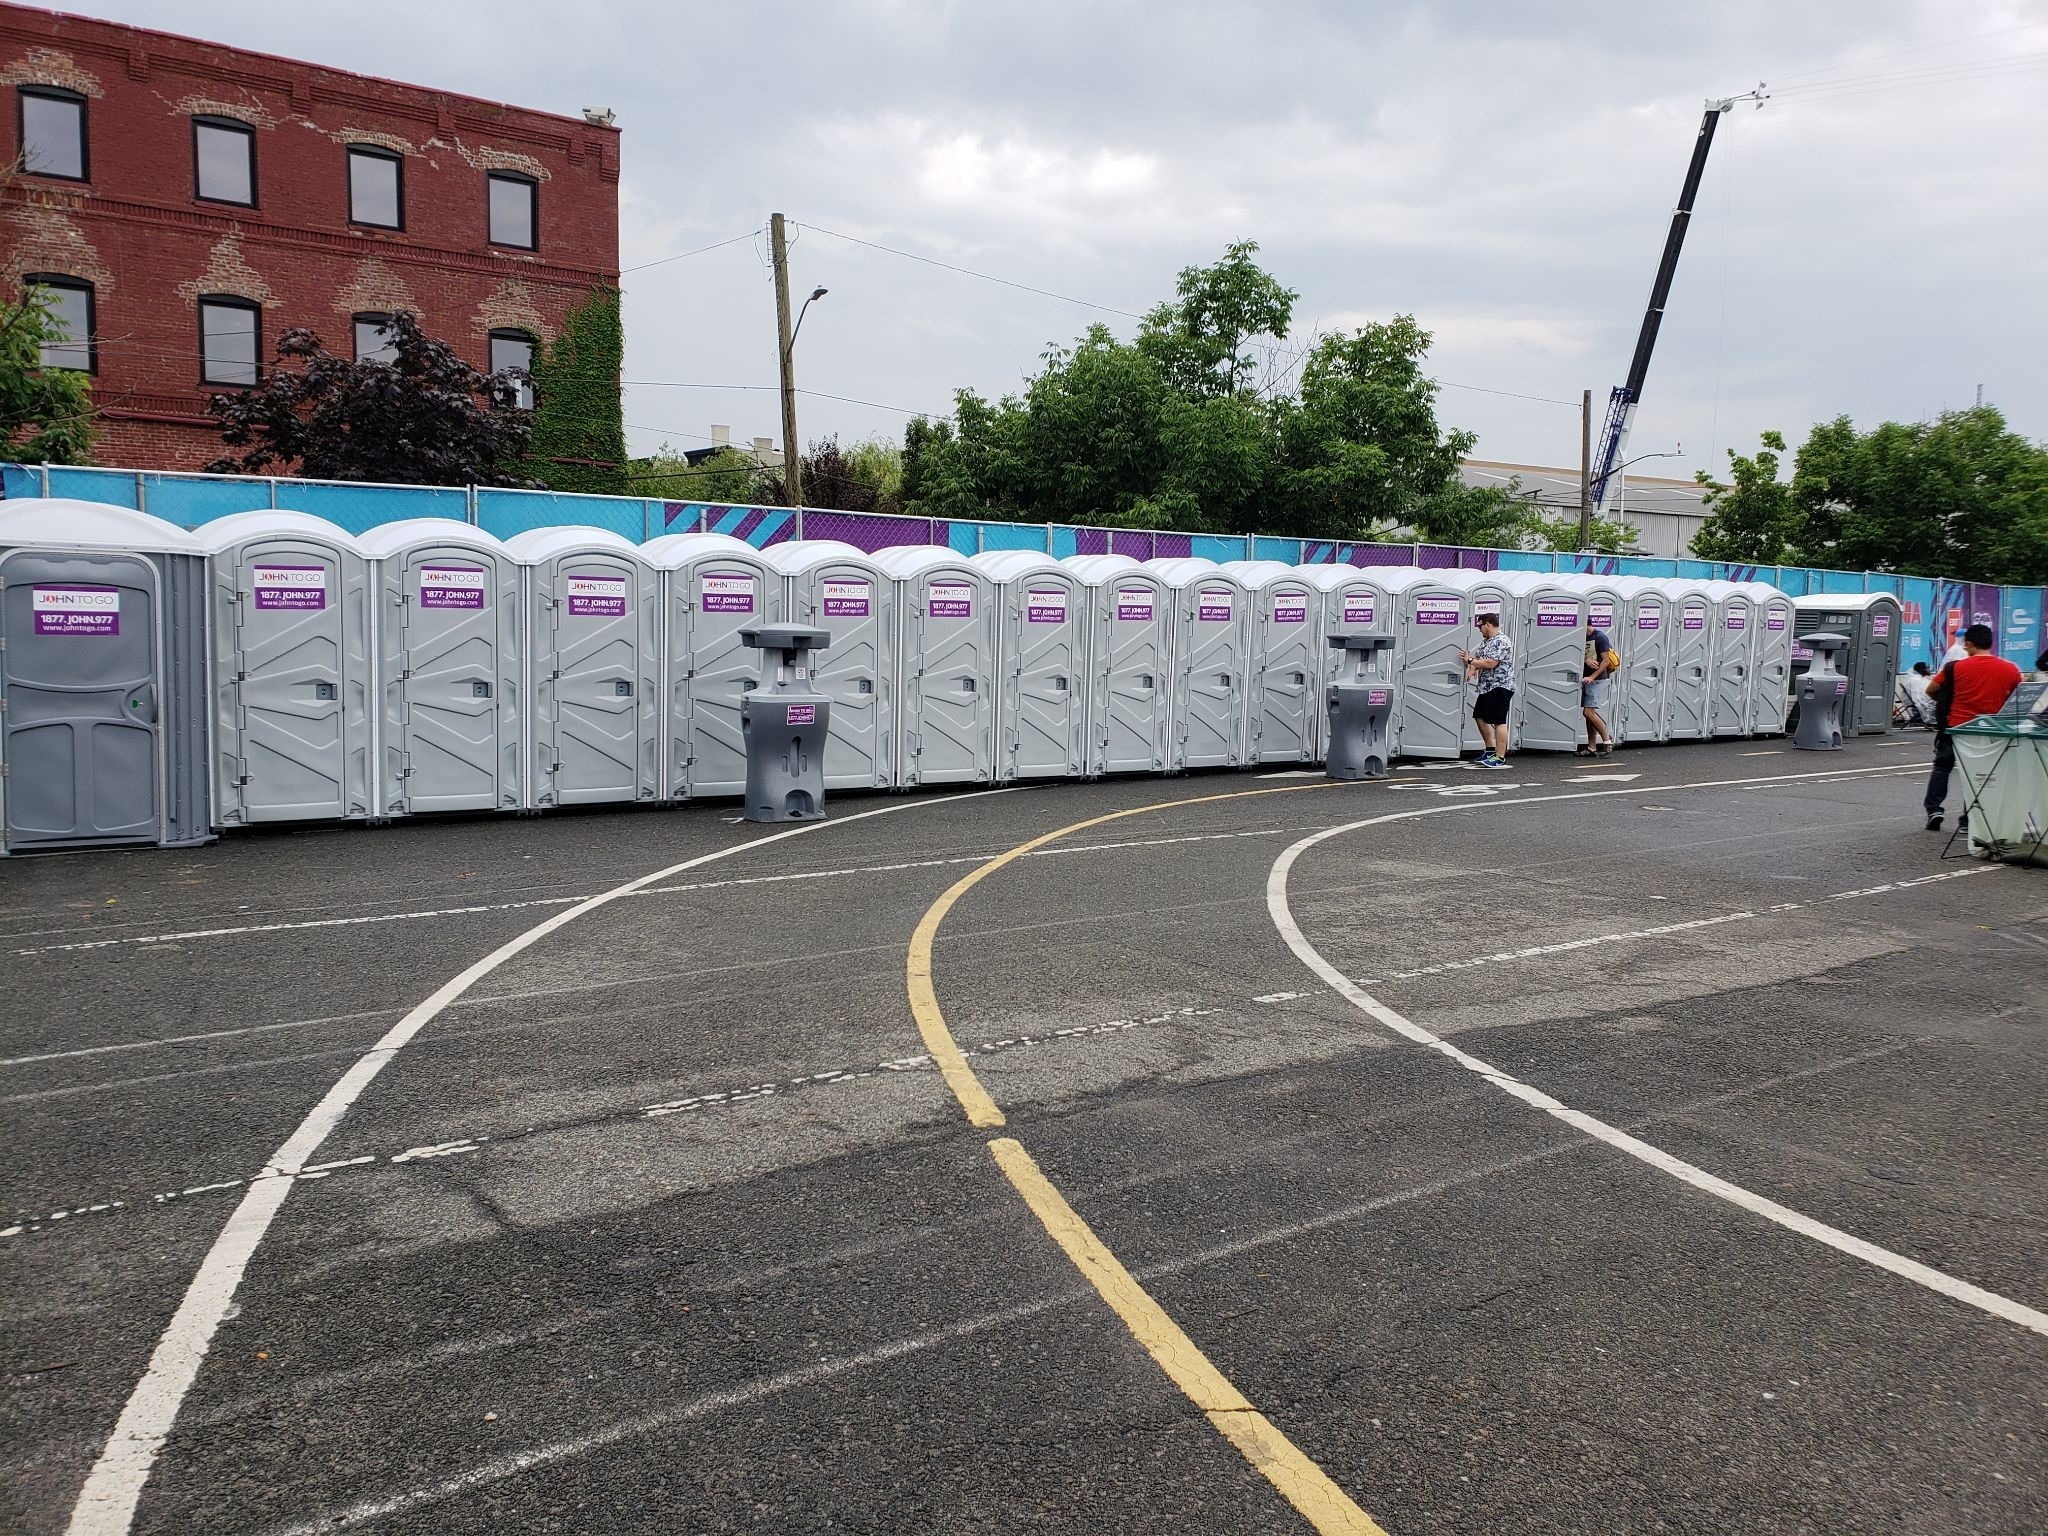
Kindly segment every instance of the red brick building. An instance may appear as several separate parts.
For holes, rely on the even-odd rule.
[[[45,364],[90,368],[101,420],[95,458],[122,467],[196,469],[225,451],[203,408],[208,394],[254,382],[285,328],[310,326],[334,352],[374,353],[380,318],[404,308],[482,369],[521,363],[595,287],[618,282],[619,133],[606,119],[527,110],[132,27],[0,3],[0,90],[5,90],[6,160],[21,159],[0,197],[0,282],[45,285],[78,339],[46,349]]]

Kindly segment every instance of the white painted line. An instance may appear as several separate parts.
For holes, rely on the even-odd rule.
[[[1631,782],[1642,777],[1641,773],[1595,773],[1575,776],[1562,781],[1570,783]]]
[[[1687,1184],[1785,1228],[1949,1298],[2048,1337],[2048,1314],[1861,1239],[1715,1176],[1594,1117],[1574,1109],[1454,1045],[1374,998],[1346,977],[1311,945],[1292,916],[1287,890],[1288,876],[1302,852],[1343,833],[1398,820],[1484,808],[1501,803],[1545,803],[1603,796],[1728,786],[1721,784],[1687,784],[1531,798],[1521,802],[1479,802],[1382,815],[1313,833],[1283,851],[1268,874],[1267,900],[1270,919],[1296,957],[1347,1001],[1393,1032],[1458,1064],[1507,1094]]]
[[[816,1380],[881,1363],[1088,1299],[1094,1292],[1071,1290],[769,1377],[579,1435],[503,1455],[442,1480],[346,1505],[268,1532],[265,1536],[314,1536],[419,1509],[519,1475],[711,1413],[745,1405]],[[1264,1229],[1208,1248],[1143,1265],[1132,1272],[1142,1282],[1181,1274],[1484,1181],[1527,1166],[1568,1156],[1585,1144],[1568,1140],[1418,1184],[1410,1185],[1296,1222]],[[1816,1064],[1707,1099],[1689,1101],[1648,1118],[1662,1119],[1694,1112],[1898,1052],[1916,1042],[1897,1042],[1871,1051]],[[518,1346],[563,1330],[567,1323],[555,1321],[515,1332],[499,1332],[427,1346],[405,1362],[406,1369]],[[387,1379],[394,1374],[373,1363],[299,1381],[297,1401],[306,1401],[315,1389],[331,1390],[366,1378]],[[239,1404],[227,1404],[210,1411],[203,1421],[229,1422]],[[621,1307],[609,1305],[579,1318],[578,1323],[617,1315]],[[1110,1190],[1143,1187],[1150,1179],[1112,1183]],[[274,1406],[259,1399],[256,1408]]]
[[[143,1489],[251,1258],[298,1176],[364,1090],[419,1031],[475,983],[540,940],[583,915],[686,870],[806,834],[909,809],[960,804],[959,798],[914,800],[793,827],[695,857],[625,883],[552,916],[505,943],[455,976],[393,1026],[320,1100],[251,1185],[206,1256],[80,1492],[67,1529],[70,1536],[121,1536],[130,1530]]]

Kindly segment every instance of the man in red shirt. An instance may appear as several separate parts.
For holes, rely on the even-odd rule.
[[[1944,666],[1929,689],[1938,722],[1932,771],[1924,800],[1927,830],[1941,830],[1946,796],[1954,764],[1954,753],[1947,729],[1999,710],[2019,686],[2021,675],[2017,665],[1994,654],[1995,636],[1989,626],[1975,623],[1962,636],[1963,657]],[[1958,822],[1967,827],[1967,813]]]

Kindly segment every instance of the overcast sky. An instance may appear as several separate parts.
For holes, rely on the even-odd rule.
[[[880,405],[803,399],[801,435],[900,435],[905,409],[945,412],[958,385],[997,395],[1018,385],[1045,347],[1102,318],[1128,336],[1131,320],[921,265],[833,238],[834,230],[1121,310],[1140,311],[1169,294],[1175,273],[1249,237],[1269,270],[1299,292],[1299,333],[1412,311],[1437,338],[1430,369],[1446,382],[1570,402],[1569,406],[1446,387],[1441,418],[1478,431],[1480,457],[1575,465],[1579,390],[1603,400],[1625,371],[1704,99],[1772,82],[1776,99],[1723,118],[1630,450],[1684,449],[1640,471],[1716,469],[1770,426],[1797,440],[1817,418],[1920,419],[1983,395],[2032,438],[2048,438],[2048,0],[1734,0],[1689,7],[1465,0],[1152,0],[858,0],[730,5],[614,0],[374,0],[282,6],[274,0],[84,0],[67,8],[549,110],[611,106],[623,131],[622,262],[628,268],[759,229],[776,209],[803,227],[791,260],[798,294],[826,285],[798,345],[799,385]],[[776,348],[764,236],[625,276],[629,380],[772,386]],[[626,392],[634,449],[699,445],[718,421],[740,438],[780,434],[773,393],[633,385]]]

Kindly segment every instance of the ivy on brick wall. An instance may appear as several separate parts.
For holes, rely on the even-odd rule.
[[[562,330],[552,343],[538,349],[532,369],[536,407],[528,473],[550,489],[589,494],[625,494],[625,448],[621,392],[623,353],[620,293],[614,288],[596,288],[585,301],[570,312]]]

